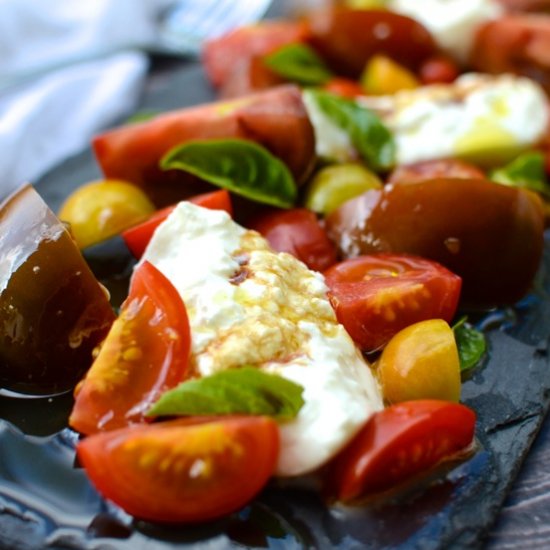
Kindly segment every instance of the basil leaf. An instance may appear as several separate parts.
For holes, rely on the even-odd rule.
[[[286,165],[262,146],[250,141],[239,139],[220,139],[218,140],[207,140],[189,141],[170,150],[161,160],[160,165],[163,170],[177,169],[191,173],[206,181],[255,201],[283,208],[293,207],[297,194],[297,188],[292,175]]]
[[[164,393],[148,412],[147,416],[186,415],[206,415],[211,414],[220,415],[236,413],[273,416],[281,421],[290,420],[296,416],[304,403],[302,396],[303,388],[299,385],[280,376],[267,373],[253,367],[245,367],[238,369],[229,369],[204,378],[185,381],[175,388]]]
[[[304,94],[309,94],[321,111],[350,136],[351,141],[365,162],[373,169],[377,171],[390,169],[395,163],[396,146],[392,135],[377,115],[368,109],[357,104],[354,100],[341,97],[322,90],[306,90]]]
[[[469,370],[479,362],[486,352],[486,339],[484,334],[468,323],[466,323],[466,317],[462,317],[453,327],[453,329],[458,350],[461,371]]]
[[[513,161],[507,165],[498,169],[493,170],[490,175],[492,181],[506,185],[523,188],[540,193],[550,199],[550,186],[546,180],[544,161],[544,154],[537,152],[530,152],[519,156]]]
[[[303,44],[291,44],[280,48],[280,49],[264,57],[263,61],[266,66],[274,72],[288,80],[304,85],[322,85],[332,78],[332,74],[323,61],[311,47]]]

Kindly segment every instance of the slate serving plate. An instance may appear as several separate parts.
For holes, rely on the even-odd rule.
[[[228,518],[200,526],[181,528],[164,528],[136,521],[99,497],[81,470],[74,465],[75,434],[65,427],[71,403],[70,394],[51,399],[22,399],[0,395],[0,548],[38,549],[85,548],[131,549],[200,548],[414,548],[431,549],[480,547],[536,434],[550,403],[550,370],[547,339],[550,332],[550,238],[548,234],[543,262],[533,292],[514,308],[474,317],[488,333],[491,354],[483,367],[477,369],[463,387],[463,401],[478,413],[476,453],[444,474],[391,499],[352,509],[327,505],[308,483],[271,484],[253,504]],[[143,98],[142,108],[165,110],[213,99],[200,67],[169,68],[155,70]],[[90,151],[86,151],[59,166],[37,183],[37,189],[55,210],[66,195],[79,184],[100,176]],[[122,296],[132,261],[116,238],[106,246],[98,247],[87,256],[97,274],[117,293]]]

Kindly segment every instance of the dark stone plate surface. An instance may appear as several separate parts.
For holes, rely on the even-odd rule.
[[[328,506],[308,483],[269,486],[254,503],[226,519],[194,527],[168,529],[134,521],[119,510],[100,499],[80,469],[74,467],[75,434],[64,427],[71,404],[70,394],[52,399],[19,399],[0,395],[0,548],[107,548],[111,549],[220,548],[420,548],[424,549],[471,548],[480,547],[541,424],[550,401],[550,373],[547,344],[550,327],[550,238],[547,239],[545,256],[533,293],[511,310],[494,312],[479,321],[487,330],[490,343],[490,358],[463,386],[463,401],[478,412],[478,449],[472,457],[437,477],[391,499],[354,509]],[[143,108],[169,109],[212,99],[212,94],[199,67],[178,68],[170,67],[154,71],[143,100]],[[100,176],[89,150],[63,163],[37,183],[37,188],[54,210],[75,186]],[[96,272],[116,290],[121,291],[131,262],[116,239],[107,246],[97,248],[89,258]]]

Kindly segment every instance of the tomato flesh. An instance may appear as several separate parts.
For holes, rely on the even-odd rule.
[[[249,227],[261,233],[268,241],[275,251],[289,253],[301,260],[312,270],[323,271],[336,262],[336,249],[319,223],[315,214],[309,210],[304,208],[287,210],[274,210],[263,215],[250,223]]]
[[[156,212],[148,219],[144,222],[128,229],[122,232],[122,237],[131,253],[138,259],[142,256],[155,230],[169,215],[177,205],[172,205]],[[232,207],[231,198],[229,192],[225,190],[215,191],[215,192],[198,195],[189,199],[189,201],[200,206],[211,209],[224,210],[232,216]]]
[[[122,306],[120,315],[114,323],[91,368],[75,390],[75,403],[68,423],[78,431],[85,434],[111,430],[144,421],[144,415],[149,407],[162,393],[178,384],[185,377],[190,349],[190,330],[185,307],[178,293],[168,280],[153,266],[146,261],[136,271],[132,280],[129,296]]]
[[[403,254],[373,254],[343,261],[333,266],[325,272],[326,283],[329,287],[329,297],[339,319],[355,342],[364,350],[373,351],[382,347],[399,331],[409,325],[426,319],[437,318],[451,321],[455,313],[460,294],[461,281],[459,277],[435,262]]]
[[[368,422],[351,443],[332,463],[330,471],[330,483],[339,500],[350,501],[360,497],[386,490],[406,481],[434,466],[446,458],[451,457],[471,444],[474,434],[476,417],[474,412],[464,405],[436,400],[417,400],[394,405],[374,414]]]
[[[100,493],[135,517],[151,521],[172,523],[205,521],[222,516],[237,510],[248,502],[260,491],[274,471],[279,452],[279,432],[275,421],[266,417],[230,417],[209,420],[201,419],[195,423],[192,419],[137,426],[91,436],[80,443],[77,448],[78,457],[90,478]]]
[[[480,169],[473,165],[463,161],[455,159],[437,159],[435,160],[422,161],[406,165],[401,165],[394,170],[390,175],[388,179],[388,183],[405,183],[446,177],[447,178],[485,179],[485,174]]]

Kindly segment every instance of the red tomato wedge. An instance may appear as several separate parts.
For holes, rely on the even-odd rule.
[[[335,245],[329,239],[325,231],[320,225],[314,212],[304,208],[286,210],[274,210],[261,216],[249,224],[250,228],[259,232],[267,239],[273,249],[277,251],[290,253],[306,264],[309,268],[318,271],[323,271],[335,263],[337,258]]]
[[[156,228],[165,220],[175,207],[177,205],[172,205],[156,212],[147,220],[142,223],[123,231],[121,235],[132,254],[138,259],[142,256]],[[232,215],[232,207],[231,198],[229,192],[225,190],[215,191],[215,192],[198,195],[189,199],[190,202],[209,209],[225,210],[228,214]]]
[[[338,77],[334,77],[322,87],[327,91],[340,96],[350,98],[354,98],[358,96],[366,95],[366,93],[356,80]]]
[[[274,471],[279,451],[279,432],[276,422],[270,418],[250,416],[213,419],[187,419],[126,428],[107,433],[97,434],[83,440],[77,447],[78,458],[92,481],[101,494],[137,518],[159,522],[199,522],[216,518],[237,510],[251,500],[263,487]]]
[[[265,21],[260,24],[241,27],[220,37],[207,41],[204,46],[202,58],[206,73],[214,86],[219,87],[226,83],[232,76],[241,63],[247,63],[251,57],[264,56],[283,46],[293,43],[303,42],[308,36],[306,25],[301,22],[279,21]]]
[[[176,290],[164,275],[149,263],[145,261],[135,272],[131,283],[129,296],[123,304],[121,310],[88,373],[75,390],[75,403],[68,423],[76,430],[85,434],[116,429],[144,421],[144,414],[152,403],[165,391],[175,386],[185,378],[190,350],[190,328],[184,304]]]
[[[373,351],[382,347],[400,330],[414,323],[428,319],[437,318],[450,322],[454,316],[460,295],[461,278],[435,262],[418,257],[401,254],[390,254],[382,253],[346,260],[333,266],[325,272],[326,283],[329,287],[329,297],[339,320],[357,344],[364,350]]]
[[[330,466],[329,480],[339,500],[348,501],[364,496],[386,490],[406,481],[436,465],[444,459],[450,457],[467,448],[473,440],[476,418],[474,412],[464,405],[436,400],[417,400],[394,405],[374,414],[365,426]]]
[[[483,171],[477,167],[466,162],[456,159],[435,159],[399,166],[389,175],[387,183],[403,183],[427,180],[438,178],[486,179]]]

